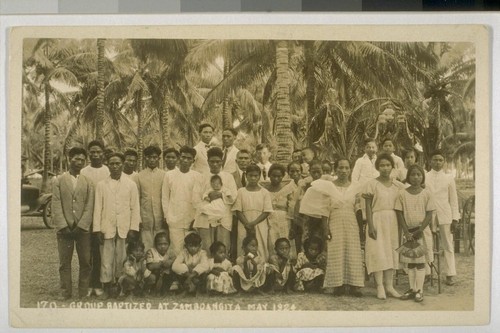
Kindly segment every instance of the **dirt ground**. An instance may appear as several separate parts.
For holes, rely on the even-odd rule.
[[[54,306],[67,308],[78,307],[120,307],[139,306],[155,308],[163,307],[170,309],[194,309],[199,310],[217,308],[228,309],[297,310],[377,311],[384,310],[408,311],[425,310],[474,310],[474,255],[465,256],[462,252],[456,255],[458,277],[454,286],[447,286],[441,283],[441,294],[438,293],[437,280],[433,286],[426,282],[423,302],[406,301],[390,298],[384,301],[377,299],[373,278],[366,282],[362,298],[354,298],[345,296],[335,297],[331,293],[317,294],[303,294],[295,293],[288,295],[283,294],[265,295],[241,294],[237,295],[216,297],[212,296],[193,297],[168,296],[164,298],[142,297],[129,297],[124,302],[113,300],[102,303],[96,297],[82,303],[75,299],[64,302],[55,301],[59,293],[58,258],[55,232],[45,228],[41,218],[29,217],[23,217],[21,224],[21,271],[20,292],[21,307],[45,307]],[[402,292],[406,291],[408,281],[406,275],[401,275],[395,288]],[[73,280],[77,278],[77,263],[75,254],[73,261]],[[74,294],[77,294],[77,286],[74,280]]]

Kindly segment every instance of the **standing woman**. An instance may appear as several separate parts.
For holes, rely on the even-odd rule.
[[[368,223],[365,253],[366,259],[366,265],[368,274],[373,273],[377,286],[377,297],[380,299],[386,299],[386,293],[393,297],[398,298],[402,296],[393,288],[393,277],[394,269],[398,269],[399,255],[395,250],[399,247],[398,236],[398,227],[396,213],[394,209],[399,190],[405,187],[403,184],[391,178],[391,172],[394,167],[394,161],[390,155],[383,153],[378,156],[375,165],[380,174],[377,178],[366,184],[366,188],[364,196],[366,200],[367,223]]]
[[[331,200],[331,205],[329,219],[329,229],[331,237],[327,244],[327,264],[324,285],[325,288],[334,288],[334,295],[338,296],[346,294],[358,297],[363,296],[359,289],[364,286],[364,273],[360,240],[359,226],[356,217],[356,211],[360,209],[358,194],[361,188],[359,184],[352,184],[349,178],[351,171],[350,162],[346,159],[340,159],[334,163],[334,169],[338,177],[333,183],[332,189],[330,194]]]

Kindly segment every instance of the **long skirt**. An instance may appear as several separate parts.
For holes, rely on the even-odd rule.
[[[382,271],[390,269],[397,269],[399,265],[399,254],[395,251],[398,247],[398,230],[396,214],[394,210],[381,210],[373,213],[373,222],[377,235],[377,239],[375,240],[368,236],[368,227],[366,233],[366,244],[365,251],[366,265],[368,274],[373,272]]]
[[[327,263],[324,284],[324,288],[338,287],[344,284],[360,287],[364,287],[364,272],[361,248],[359,234],[359,227],[352,207],[343,207],[339,209],[333,209],[331,214],[329,223],[332,239],[327,242]]]

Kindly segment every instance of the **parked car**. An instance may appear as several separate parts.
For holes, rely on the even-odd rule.
[[[24,175],[21,186],[21,216],[39,216],[43,218],[43,221],[46,227],[50,229],[54,228],[51,216],[51,209],[52,193],[41,193],[41,182],[38,176],[42,174],[43,170],[35,170]],[[56,175],[53,173],[49,172],[50,179]]]

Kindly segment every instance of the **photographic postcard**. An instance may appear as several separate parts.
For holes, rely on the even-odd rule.
[[[9,295],[10,325],[17,327],[300,327],[358,326],[479,325],[489,323],[491,258],[490,241],[490,168],[490,51],[488,27],[476,25],[202,25],[194,26],[150,26],[12,27],[8,52],[8,89],[9,247]],[[86,147],[99,131],[107,149],[121,152],[129,148],[195,146],[200,140],[198,125],[208,121],[215,131],[210,145],[223,146],[222,128],[236,128],[234,146],[254,152],[258,143],[268,144],[272,162],[290,163],[293,151],[311,149],[317,158],[334,168],[333,162],[345,157],[353,165],[364,154],[363,140],[374,137],[381,151],[386,136],[393,140],[397,156],[413,149],[419,163],[428,170],[432,150],[440,148],[446,158],[445,171],[454,177],[461,217],[454,234],[455,284],[447,286],[443,248],[437,248],[422,302],[392,298],[378,299],[374,276],[363,277],[362,297],[334,296],[332,287],[315,293],[300,292],[253,294],[184,296],[174,292],[162,297],[150,295],[103,299],[94,295],[78,299],[78,259],[75,249],[72,260],[73,298],[60,300],[59,257],[55,226],[51,224],[50,178],[68,170],[69,163],[65,155],[72,146]],[[401,265],[393,278],[396,290],[403,294],[408,288],[409,274]],[[98,116],[100,88],[103,92],[104,119]],[[97,74],[100,60],[105,74]],[[43,175],[46,161],[52,166]]]

